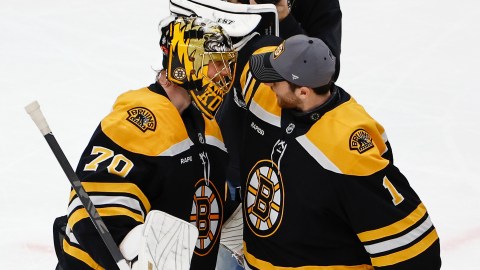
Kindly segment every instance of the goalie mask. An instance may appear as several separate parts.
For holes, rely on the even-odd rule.
[[[221,26],[209,20],[198,17],[173,17],[171,16],[161,22],[159,27],[162,35],[160,43],[163,54],[163,66],[167,71],[167,78],[172,82],[185,88],[190,95],[195,105],[207,118],[212,119],[223,100],[225,94],[229,91],[233,84],[236,64],[237,54],[232,45],[231,39]]]

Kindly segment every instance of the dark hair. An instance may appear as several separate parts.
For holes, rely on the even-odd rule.
[[[329,82],[329,83],[325,85],[320,87],[312,88],[317,95],[323,95],[329,92],[332,84],[332,81]],[[302,86],[297,85],[289,81],[286,81],[289,85],[293,92],[294,89],[302,87]]]

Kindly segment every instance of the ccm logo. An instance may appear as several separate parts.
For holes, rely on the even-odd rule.
[[[264,130],[263,130],[259,127],[253,122],[251,123],[251,127],[261,135],[263,136],[264,134]]]

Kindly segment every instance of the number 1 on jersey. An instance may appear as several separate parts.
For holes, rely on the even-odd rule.
[[[392,202],[396,205],[400,204],[404,199],[403,195],[399,193],[393,185],[388,179],[386,176],[383,179],[383,185],[389,192],[392,197]]]

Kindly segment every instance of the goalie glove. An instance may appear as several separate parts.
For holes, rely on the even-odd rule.
[[[232,255],[236,258],[238,263],[243,266],[243,225],[242,208],[242,204],[239,204],[237,208],[225,223],[223,224],[221,232],[220,244],[224,246],[228,250],[232,253]]]
[[[231,3],[218,0],[205,0],[201,1],[185,0],[170,0],[170,12],[176,16],[198,16],[206,18],[218,23],[224,28],[231,38],[235,49],[239,50],[252,38],[256,35],[279,35],[279,27],[277,10],[275,6],[271,4],[260,4],[256,5],[238,4]]]
[[[148,213],[145,223],[137,226],[129,232],[120,245],[120,249],[125,258],[132,263],[132,270],[188,270],[195,247],[198,236],[198,229],[193,225],[185,221],[161,211],[153,210]]]

